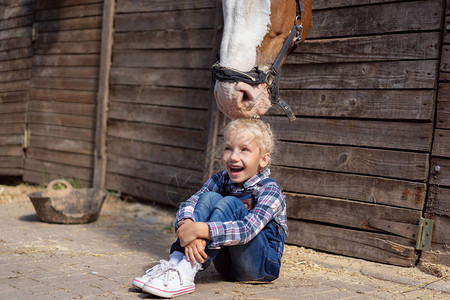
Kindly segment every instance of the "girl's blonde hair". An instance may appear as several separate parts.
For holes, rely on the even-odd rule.
[[[235,119],[229,122],[224,129],[224,134],[226,137],[230,130],[236,130],[243,127],[250,130],[255,136],[258,140],[258,144],[262,155],[267,154],[267,153],[272,154],[274,148],[275,140],[274,135],[269,124],[264,122],[260,119],[247,119],[244,118],[240,119]]]

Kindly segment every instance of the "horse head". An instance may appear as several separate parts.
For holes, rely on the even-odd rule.
[[[224,113],[232,118],[261,116],[266,113],[273,103],[282,104],[283,108],[290,118],[294,118],[290,109],[278,95],[278,82],[279,70],[285,59],[294,47],[306,38],[311,24],[311,0],[223,0],[224,27],[220,51],[220,61],[213,65],[213,79],[215,83],[214,93],[218,107]]]

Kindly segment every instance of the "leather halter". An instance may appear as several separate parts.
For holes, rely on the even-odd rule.
[[[303,30],[301,15],[304,9],[302,0],[296,0],[297,8],[296,16],[293,27],[290,32],[270,69],[265,72],[256,67],[247,72],[240,71],[236,69],[223,66],[217,61],[212,67],[212,77],[213,81],[234,82],[243,82],[257,85],[265,82],[269,87],[270,95],[272,104],[276,104],[280,106],[286,114],[290,122],[295,121],[295,116],[292,110],[289,106],[279,95],[279,71],[284,57],[292,52],[301,42]],[[293,42],[294,44],[290,52],[287,51]],[[297,24],[299,20],[301,24]]]

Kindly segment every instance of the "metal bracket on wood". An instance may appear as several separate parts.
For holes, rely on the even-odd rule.
[[[434,221],[430,219],[420,218],[419,224],[418,235],[416,244],[415,249],[418,250],[426,251],[430,250],[431,246],[432,234],[433,233]]]

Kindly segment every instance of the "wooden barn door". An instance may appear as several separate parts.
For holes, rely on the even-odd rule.
[[[31,70],[31,50],[32,28],[34,9],[34,0],[1,0],[0,3],[0,176],[22,176],[23,172],[24,158],[23,148],[26,147],[26,118],[29,83]]]
[[[267,118],[275,130],[278,138],[278,156],[274,159],[273,174],[286,191],[290,232],[288,242],[325,251],[396,265],[411,266],[416,263],[422,243],[419,227],[430,223],[422,219],[427,193],[430,154],[434,128],[434,116],[444,3],[440,0],[424,1],[324,1],[313,1],[313,14],[311,31],[307,40],[286,62],[282,69],[281,94],[299,118],[291,125],[281,111],[275,111]],[[445,161],[441,161],[441,169],[445,171]]]
[[[36,1],[33,48],[32,71],[28,112],[28,126],[30,134],[30,142],[26,151],[25,169],[23,179],[28,182],[44,183],[56,178],[72,179],[75,184],[86,187],[91,186],[93,171],[93,158],[96,121],[96,112],[103,5],[103,0],[49,1]]]

